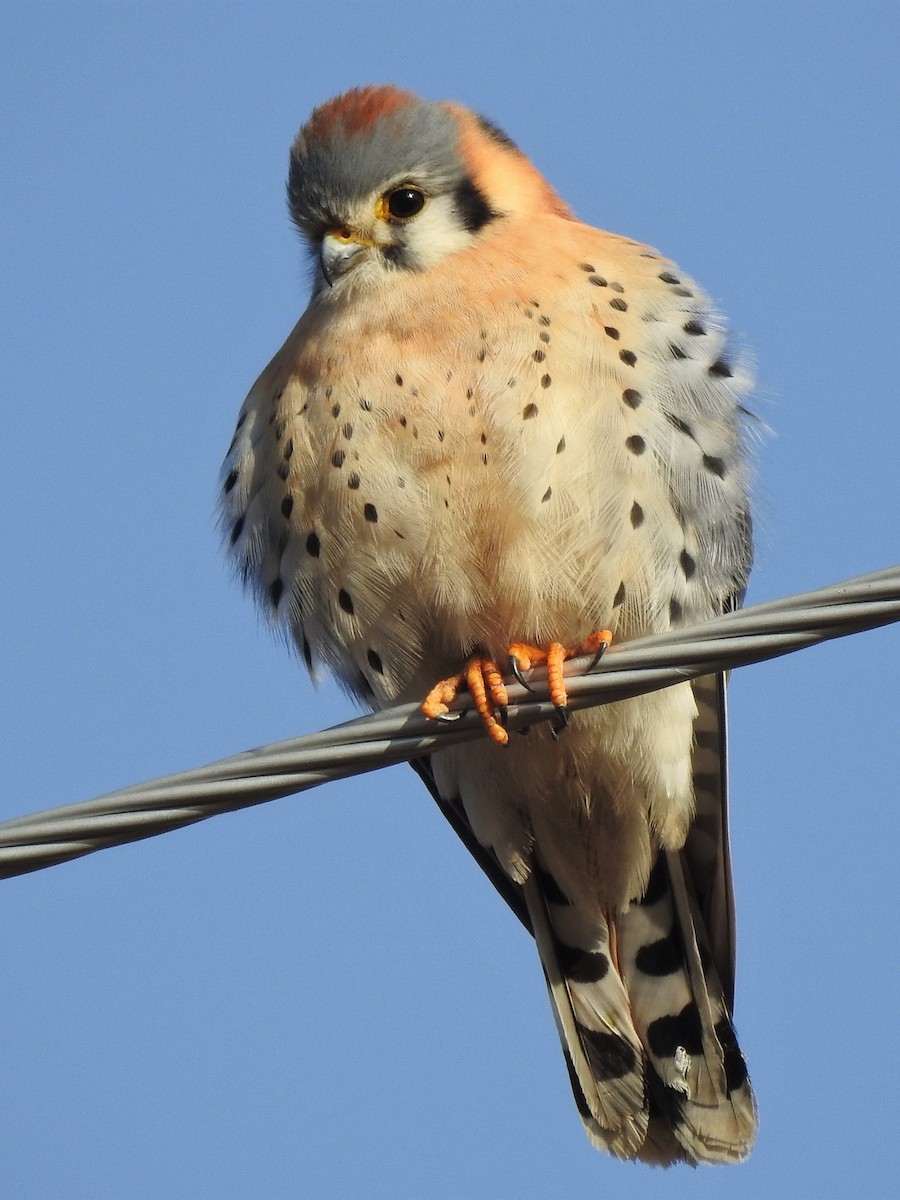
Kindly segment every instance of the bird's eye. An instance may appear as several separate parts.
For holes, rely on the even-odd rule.
[[[426,202],[426,195],[421,189],[410,186],[403,186],[394,189],[386,194],[384,198],[384,204],[387,218],[397,221],[406,221],[418,215],[424,207]]]

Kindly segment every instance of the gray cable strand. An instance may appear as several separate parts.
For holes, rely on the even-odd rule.
[[[401,705],[313,734],[254,749],[204,766],[136,785],[90,800],[19,817],[0,824],[0,879],[26,873],[109,847],[153,836],[211,817],[317,787],[324,783],[415,758],[483,734],[483,726],[468,697],[462,695],[448,721],[425,719],[417,704]],[[589,659],[572,660],[566,664],[568,699],[572,710],[628,698],[697,677],[767,660],[828,640],[900,621],[900,570],[900,566],[861,576],[817,591],[756,605],[706,622],[612,646],[595,670],[587,674]],[[553,716],[555,710],[548,698],[510,683],[509,728],[522,728]],[[536,669],[529,678],[539,693],[546,693],[544,669]]]

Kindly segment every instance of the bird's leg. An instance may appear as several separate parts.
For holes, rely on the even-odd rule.
[[[508,744],[508,734],[504,726],[506,719],[508,696],[500,671],[493,659],[485,655],[473,655],[461,673],[437,682],[429,692],[422,705],[423,714],[432,718],[440,718],[449,714],[449,706],[463,687],[467,688],[492,740],[501,745]],[[533,691],[522,675],[534,666],[546,663],[550,697],[557,711],[556,725],[552,732],[555,738],[568,724],[567,706],[568,701],[563,675],[564,660],[591,654],[593,658],[591,669],[595,666],[612,640],[611,632],[602,630],[591,635],[574,648],[568,648],[554,641],[546,650],[526,643],[514,643],[508,647],[510,669],[517,680],[529,691]]]
[[[489,735],[498,744],[505,745],[508,741],[508,734],[501,722],[505,721],[508,702],[508,697],[502,676],[495,662],[486,655],[475,655],[469,659],[463,671],[457,675],[440,681],[431,689],[422,705],[422,712],[429,717],[441,717],[449,712],[449,706],[463,686],[467,687]]]

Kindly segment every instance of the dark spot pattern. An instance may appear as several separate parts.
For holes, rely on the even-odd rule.
[[[606,279],[596,274],[593,274],[589,276],[588,282],[597,287],[604,287],[608,286]]]
[[[331,406],[331,414],[335,419],[339,417],[341,412],[341,404],[337,402]]]
[[[236,469],[232,469],[224,481],[223,490],[226,495],[231,492],[236,484],[239,477],[239,473]]]
[[[592,264],[585,262],[579,263],[579,269],[587,273],[592,274],[595,272],[595,268]]]
[[[722,458],[704,454],[702,460],[703,465],[706,470],[720,478],[724,478],[726,467]]]
[[[624,293],[624,287],[619,283],[614,281],[610,281],[608,287],[613,291],[619,293]]]
[[[671,975],[683,966],[683,955],[680,939],[674,927],[666,937],[643,946],[638,950],[635,961],[637,968],[646,975],[660,977]]]
[[[683,360],[688,358],[688,356],[684,350],[676,344],[670,342],[669,349],[671,356],[674,360]]]
[[[356,490],[360,487],[361,479],[359,473],[354,471],[348,475],[347,484],[348,488],[352,490]]]
[[[677,622],[681,620],[683,616],[683,609],[681,603],[677,599],[673,598],[669,602],[669,614],[671,622]]]
[[[379,654],[374,649],[370,648],[367,652],[367,660],[371,668],[380,674],[384,673],[383,663]]]
[[[556,448],[556,454],[561,454],[566,448],[566,441],[565,436],[562,436],[559,441]]]
[[[345,450],[339,449],[333,453],[331,460],[332,466],[338,469],[342,467],[346,457]]]
[[[681,418],[674,414],[666,412],[665,415],[670,424],[684,435],[694,439],[694,433],[690,424]]]
[[[629,452],[636,456],[644,454],[646,447],[645,439],[639,435],[631,435],[626,440],[625,445]]]
[[[301,649],[304,661],[308,671],[312,671],[312,654],[309,642],[305,635],[301,635]]]
[[[277,608],[284,591],[284,584],[281,578],[277,577],[272,583],[269,590],[269,597],[273,607]]]
[[[630,513],[630,521],[633,528],[638,529],[643,523],[645,518],[644,511],[641,505],[635,501],[632,506]]]
[[[619,607],[623,604],[626,596],[626,588],[624,582],[621,581],[613,600],[613,608]]]
[[[708,369],[708,373],[713,376],[723,378],[731,378],[733,373],[731,367],[725,362],[720,359],[712,364]]]
[[[290,517],[293,509],[294,501],[292,494],[288,494],[283,497],[280,508],[282,514],[285,519]]]
[[[396,385],[402,387],[403,385],[403,377],[399,374],[395,374],[395,379]]]
[[[694,576],[696,569],[696,562],[690,553],[685,549],[680,553],[679,562],[685,578],[689,580]]]
[[[614,340],[619,340],[620,336],[620,332],[617,328],[610,326],[605,326],[604,331],[608,337]]]
[[[282,481],[286,481],[288,478],[290,473],[288,465],[283,462],[277,467],[277,475]]]
[[[533,352],[532,358],[536,362],[543,362],[546,357],[545,352],[539,349]]]
[[[701,1055],[703,1050],[701,1023],[696,1003],[692,1000],[678,1014],[663,1016],[651,1022],[647,1028],[647,1041],[652,1052],[658,1057],[673,1057],[677,1049],[681,1047],[693,1056]]]
[[[354,615],[354,607],[352,599],[350,595],[345,589],[341,588],[338,593],[338,602],[341,609],[349,615]]]
[[[373,407],[370,399],[364,398],[359,401],[359,405],[360,409],[366,412],[371,412]]]
[[[245,521],[245,516],[241,515],[234,522],[231,530],[230,539],[231,545],[235,545],[242,533]]]
[[[378,515],[376,507],[370,503],[366,503],[364,506],[363,513],[365,520],[371,523],[376,523],[378,520]]]
[[[587,983],[599,982],[608,974],[610,963],[606,953],[586,951],[557,942],[557,952],[563,974],[572,982]]]
[[[552,487],[548,487],[542,497],[542,503],[548,502],[551,497],[552,493]]]
[[[628,311],[628,307],[627,302],[618,297],[610,301],[610,307],[623,313]]]
[[[539,334],[539,338],[544,344],[549,344],[550,340],[550,334],[546,332],[542,332]]]
[[[617,1035],[590,1030],[579,1024],[579,1030],[585,1051],[592,1070],[599,1080],[604,1081],[621,1078],[634,1070],[636,1066],[636,1056],[631,1047]]]
[[[352,423],[346,422],[342,429],[343,436],[349,441],[353,436],[354,430]]]
[[[637,356],[632,350],[622,350],[619,354],[620,360],[629,366],[634,367],[637,361]]]
[[[551,376],[548,374],[544,374],[541,378],[540,383],[542,388],[545,389],[549,388],[552,382]]]
[[[286,461],[290,460],[294,451],[294,443],[293,438],[289,438],[284,448],[282,457]]]
[[[673,288],[673,294],[685,298],[692,298],[694,294],[691,290],[683,286],[680,286]]]
[[[625,404],[632,409],[637,409],[640,405],[643,398],[641,393],[635,389],[629,389],[623,390],[622,398]]]
[[[541,326],[548,327],[551,325],[551,318],[545,315],[541,315],[539,318],[539,323]]]
[[[692,336],[704,336],[707,332],[702,323],[695,319],[692,319],[683,325],[683,331]]]
[[[319,557],[321,549],[321,544],[319,536],[315,532],[311,532],[308,536],[306,542],[306,549],[310,556],[315,557]]]
[[[532,419],[538,415],[538,407],[533,403],[529,403],[523,410],[522,416],[524,420]]]
[[[680,279],[670,272],[664,272],[659,274],[658,278],[663,282],[669,284],[676,285],[680,283]]]

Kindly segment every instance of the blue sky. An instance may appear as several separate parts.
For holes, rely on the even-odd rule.
[[[213,520],[217,472],[241,399],[304,307],[306,274],[282,198],[288,143],[313,105],[354,83],[390,81],[479,108],[508,130],[586,220],[659,246],[715,295],[759,366],[757,410],[775,433],[759,448],[758,557],[750,599],[768,599],[822,585],[897,561],[898,467],[898,6],[891,4],[544,3],[366,4],[4,4],[0,10],[2,329],[4,671],[0,817],[58,805],[346,719],[354,712],[332,685],[315,691],[227,574]],[[762,1108],[759,1146],[745,1167],[663,1173],[615,1162],[590,1149],[574,1110],[534,950],[406,768],[357,779],[3,884],[0,1193],[20,1200],[287,1197],[739,1197],[894,1194],[898,1009],[895,785],[900,769],[896,629],[872,633],[736,673],[732,688],[733,833],[740,935],[736,1018]]]

